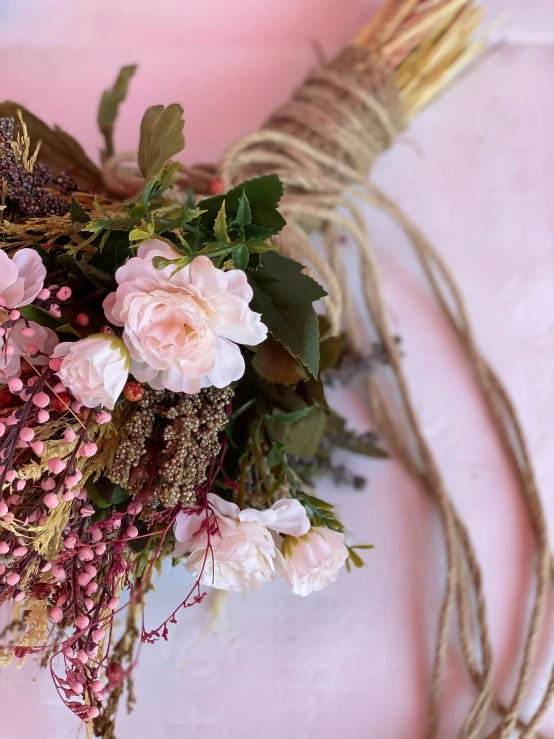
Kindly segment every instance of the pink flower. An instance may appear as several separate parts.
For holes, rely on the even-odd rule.
[[[53,354],[53,359],[62,359],[57,374],[63,384],[85,407],[92,408],[102,405],[111,410],[120,395],[127,380],[130,362],[129,353],[124,343],[116,337],[104,334],[94,334],[84,339],[73,342],[65,342],[58,345]]]
[[[26,357],[26,361],[35,366],[42,366],[48,363],[49,357],[59,341],[55,332],[34,322],[28,321],[34,332],[33,344],[43,354],[28,356],[27,349],[29,343],[28,339],[23,333],[26,325],[21,319],[0,338],[0,383],[5,377],[19,376],[21,369],[21,356]]]
[[[4,305],[14,309],[32,303],[42,289],[46,275],[46,269],[38,253],[32,249],[25,248],[20,250],[10,259],[4,251],[0,251],[0,297],[5,301]]]
[[[244,374],[244,361],[237,344],[257,345],[266,338],[267,328],[260,320],[260,315],[251,311],[248,305],[253,296],[244,272],[237,270],[224,271],[217,269],[207,257],[199,256],[189,265],[176,272],[174,264],[159,270],[151,264],[154,257],[176,260],[180,255],[162,242],[151,240],[140,245],[137,255],[116,271],[116,279],[119,285],[116,292],[109,295],[104,302],[106,317],[115,325],[124,327],[123,338],[131,355],[131,372],[137,380],[149,383],[155,390],[164,388],[176,392],[195,393],[207,386],[225,387]]]
[[[205,585],[211,585],[219,589],[244,592],[284,575],[284,563],[279,548],[281,539],[273,535],[271,531],[301,536],[307,532],[310,525],[304,509],[298,501],[287,499],[279,500],[271,509],[260,511],[253,509],[240,510],[235,504],[227,502],[215,494],[208,494],[210,523],[217,522],[217,531],[209,537],[210,550],[206,530],[207,517],[205,510],[189,515],[183,512],[178,514],[175,525],[175,538],[182,544],[175,550],[178,555],[191,551],[184,567]]]
[[[281,550],[285,564],[285,576],[295,593],[305,596],[320,590],[330,583],[336,580],[338,572],[348,557],[348,551],[344,544],[344,534],[323,527],[313,527],[301,537],[286,536]]]

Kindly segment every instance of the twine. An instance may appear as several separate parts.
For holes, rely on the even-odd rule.
[[[439,614],[426,738],[436,738],[452,613],[457,612],[458,633],[468,673],[478,693],[458,733],[459,739],[478,739],[491,709],[502,717],[490,739],[508,739],[516,726],[522,739],[542,739],[537,730],[554,697],[554,668],[536,711],[526,723],[520,717],[536,655],[538,639],[544,619],[549,582],[554,566],[548,543],[546,522],[527,444],[513,404],[500,381],[478,350],[461,293],[451,272],[421,232],[391,200],[367,178],[377,155],[393,144],[405,121],[394,81],[380,68],[379,59],[364,47],[347,47],[331,64],[314,69],[288,102],[276,110],[260,132],[241,138],[227,151],[220,172],[225,189],[260,174],[277,173],[286,186],[281,209],[288,223],[278,240],[283,251],[302,262],[328,290],[324,301],[332,335],[338,334],[344,326],[353,349],[365,351],[347,281],[347,265],[334,232],[339,227],[349,233],[358,248],[362,265],[363,296],[374,332],[389,354],[393,378],[368,376],[367,383],[374,422],[393,452],[429,493],[437,507],[443,527],[447,560],[445,592]],[[481,569],[469,533],[456,511],[418,417],[385,308],[380,275],[364,217],[356,202],[361,200],[381,210],[401,226],[408,237],[441,310],[463,344],[498,437],[517,478],[526,503],[537,546],[535,594],[514,696],[507,706],[492,694],[492,658]],[[105,162],[103,175],[106,186],[121,197],[131,197],[145,183],[136,165],[136,155],[122,154]],[[182,167],[181,193],[190,185],[198,192],[206,193],[217,174],[211,166]],[[315,229],[325,234],[325,254],[313,247],[310,236]]]
[[[554,669],[537,710],[527,723],[519,717],[535,660],[540,630],[544,620],[549,581],[553,570],[545,518],[525,437],[512,403],[499,380],[478,349],[461,293],[451,272],[421,232],[386,195],[366,178],[377,155],[393,143],[404,122],[397,91],[369,50],[350,46],[329,65],[315,69],[287,103],[278,108],[261,131],[238,140],[228,151],[220,168],[225,189],[251,177],[276,172],[286,186],[281,208],[288,224],[279,239],[282,250],[305,264],[327,288],[326,306],[332,333],[338,334],[343,324],[354,349],[362,349],[345,263],[335,232],[338,226],[351,235],[361,257],[364,300],[374,331],[389,354],[393,378],[369,376],[367,382],[374,421],[397,457],[424,485],[437,507],[443,526],[447,560],[446,588],[439,614],[426,738],[436,738],[449,635],[453,613],[457,611],[459,636],[466,665],[477,694],[459,732],[460,739],[478,739],[491,708],[502,717],[493,735],[497,739],[508,739],[516,726],[524,739],[541,736],[536,731],[554,695]],[[537,544],[535,595],[514,695],[507,707],[494,697],[492,687],[492,658],[481,569],[469,533],[456,511],[418,417],[383,301],[381,278],[363,214],[357,204],[360,200],[380,209],[400,225],[408,237],[443,314],[457,334],[466,351],[498,437],[518,479],[526,503]],[[325,256],[315,248],[309,236],[316,228],[325,234]]]

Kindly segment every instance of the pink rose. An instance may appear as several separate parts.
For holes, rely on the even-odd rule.
[[[205,256],[196,257],[189,265],[176,272],[174,264],[158,270],[151,264],[154,257],[176,260],[180,255],[163,242],[152,240],[140,245],[136,256],[116,271],[117,290],[106,298],[103,305],[108,320],[117,326],[123,326],[123,339],[129,350],[131,358],[131,372],[137,380],[149,383],[155,390],[164,388],[176,392],[195,393],[208,386],[225,387],[244,374],[244,361],[237,344],[257,345],[267,337],[267,328],[260,320],[260,315],[251,311],[248,305],[253,296],[244,272],[237,270],[221,271]]]
[[[9,308],[17,308],[32,303],[42,289],[46,275],[46,269],[38,253],[34,249],[25,248],[20,250],[10,259],[4,251],[0,251],[0,298],[4,299],[3,305]]]
[[[0,382],[9,377],[18,376],[21,372],[21,357],[26,357],[26,361],[33,365],[40,366],[46,365],[52,352],[58,343],[58,338],[54,331],[29,320],[28,328],[34,333],[31,337],[23,334],[27,324],[22,320],[18,320],[12,328],[8,329],[5,334],[0,340]],[[35,356],[37,351],[33,351],[33,356],[29,356],[28,347],[34,350],[38,349],[39,354]]]
[[[312,527],[309,531],[300,537],[286,536],[281,550],[285,565],[285,576],[292,588],[294,593],[305,596],[322,589],[336,580],[339,570],[344,564],[348,556],[348,551],[344,543],[344,534],[322,527]]]

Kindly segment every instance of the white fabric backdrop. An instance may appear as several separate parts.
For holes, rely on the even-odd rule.
[[[445,575],[443,544],[437,519],[425,495],[395,462],[371,462],[345,454],[347,464],[369,478],[368,489],[358,494],[322,483],[320,493],[337,503],[354,541],[375,543],[363,570],[341,576],[336,585],[306,600],[295,596],[279,583],[243,597],[230,595],[211,631],[212,598],[181,615],[167,642],[144,646],[135,676],[138,703],[133,714],[120,716],[118,739],[255,739],[335,739],[409,739],[423,736],[434,634]],[[491,16],[506,8],[511,14],[502,34],[508,43],[425,112],[378,163],[374,178],[407,210],[435,243],[461,284],[481,347],[510,390],[527,433],[550,522],[554,524],[554,221],[553,217],[554,121],[554,6],[551,0],[490,0]],[[369,0],[280,2],[208,2],[195,12],[174,0],[158,3],[161,21],[143,24],[144,2],[79,4],[63,0],[8,2],[0,12],[1,96],[14,98],[83,139],[92,154],[99,148],[93,113],[100,89],[109,82],[120,62],[143,61],[117,136],[121,149],[136,146],[136,122],[146,105],[180,99],[189,111],[187,161],[215,156],[239,134],[252,130],[290,90],[313,60],[308,40],[319,36],[330,53],[346,41],[370,13]],[[420,413],[459,511],[471,530],[483,567],[499,694],[508,699],[519,654],[532,580],[532,539],[526,513],[488,423],[460,349],[429,298],[398,231],[378,214],[368,212],[396,331],[402,336],[407,370]],[[74,739],[79,724],[58,700],[48,675],[29,662],[23,669],[0,672],[0,739]],[[473,695],[456,648],[450,650],[441,737],[452,738]],[[189,581],[176,569],[159,580],[157,593],[149,598],[146,623],[156,626],[179,600]],[[364,429],[371,425],[360,400],[340,396],[336,402],[350,403],[355,424]],[[542,667],[534,677],[534,695],[544,686],[553,657],[543,640]],[[554,737],[554,713],[544,725],[544,735]],[[106,46],[101,54],[93,51],[99,32]],[[254,40],[243,31],[245,22],[259,34]],[[182,11],[181,26],[170,14]],[[122,21],[133,6],[134,18]]]

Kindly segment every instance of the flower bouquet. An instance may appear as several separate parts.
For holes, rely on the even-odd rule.
[[[323,378],[346,375],[353,361],[340,337],[329,336],[326,320],[313,307],[326,293],[298,262],[282,256],[271,241],[286,224],[278,208],[284,188],[276,175],[258,177],[205,200],[175,187],[179,167],[170,160],[184,147],[182,109],[177,105],[151,107],[142,118],[138,164],[145,182],[137,196],[121,202],[105,196],[95,166],[67,133],[49,129],[28,112],[4,105],[0,111],[1,240],[0,263],[0,483],[0,602],[13,604],[12,620],[2,636],[2,663],[35,654],[50,671],[62,701],[101,736],[114,737],[114,715],[126,681],[130,681],[138,643],[166,639],[179,611],[202,600],[206,586],[243,592],[283,577],[297,594],[308,595],[334,581],[343,564],[363,565],[356,546],[347,546],[334,507],[312,494],[311,483],[317,472],[328,472],[358,488],[364,481],[332,465],[330,452],[337,444],[373,456],[385,456],[373,435],[355,436],[326,404]],[[151,631],[137,625],[146,592],[165,558],[183,563],[194,581],[163,624]],[[113,618],[126,607],[126,631],[118,641]],[[57,175],[61,157],[70,173]],[[113,89],[103,101],[104,107],[113,103]]]

